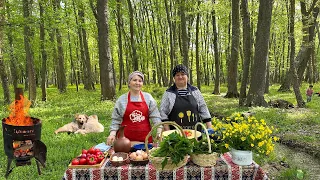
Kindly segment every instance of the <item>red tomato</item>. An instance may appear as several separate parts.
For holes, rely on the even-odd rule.
[[[94,154],[95,154],[95,150],[92,146],[87,152],[87,153]]]
[[[87,156],[87,154],[82,153],[80,156],[80,158],[86,158]]]
[[[89,152],[85,149],[82,149],[82,154],[87,154]]]
[[[187,137],[191,136],[192,134],[192,132],[185,130],[184,132]]]
[[[86,165],[87,163],[87,162],[86,158],[80,158],[79,163],[81,165]]]
[[[73,165],[79,165],[80,162],[79,162],[78,158],[74,158],[71,163]]]

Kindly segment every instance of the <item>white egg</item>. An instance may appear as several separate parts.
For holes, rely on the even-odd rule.
[[[119,158],[117,156],[113,156],[112,161],[119,161]],[[121,158],[122,158],[122,157],[121,156]]]
[[[123,161],[123,157],[118,157],[118,161]]]
[[[142,155],[143,152],[145,152],[141,150],[137,150],[136,153],[138,155]]]

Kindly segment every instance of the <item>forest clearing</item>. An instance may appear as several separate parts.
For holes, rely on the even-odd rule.
[[[272,132],[280,139],[277,143],[275,152],[268,156],[255,156],[254,160],[266,170],[271,178],[280,179],[317,179],[319,175],[320,144],[319,99],[319,48],[320,38],[318,20],[320,5],[320,0],[213,0],[209,1],[193,0],[126,0],[85,0],[81,1],[69,0],[48,0],[30,1],[0,0],[0,75],[2,87],[0,93],[4,96],[0,101],[3,106],[0,114],[3,119],[9,115],[8,107],[15,99],[14,89],[20,88],[25,91],[24,95],[30,100],[30,115],[43,121],[42,140],[48,147],[47,167],[43,171],[41,177],[35,172],[35,165],[15,168],[10,176],[14,179],[60,179],[70,161],[82,148],[88,148],[106,140],[116,98],[128,90],[128,75],[134,71],[141,71],[145,77],[143,90],[152,94],[159,106],[163,93],[174,81],[172,69],[178,64],[184,64],[187,68],[188,83],[199,88],[207,103],[210,113],[226,117],[237,112],[241,113],[252,112],[254,116],[277,128],[277,132]],[[96,114],[105,128],[105,132],[83,136],[78,134],[54,134],[54,130],[73,119],[76,113]],[[0,151],[0,178],[5,174],[7,166],[5,152]],[[313,87],[310,103],[306,96],[308,87]],[[6,143],[1,139],[0,144]]]
[[[42,137],[41,139],[48,147],[47,167],[42,169],[42,176],[36,173],[36,166],[33,160],[31,166],[16,167],[10,175],[9,179],[23,179],[27,176],[33,179],[58,179],[62,178],[63,174],[72,158],[77,155],[81,149],[87,149],[92,146],[105,141],[108,135],[108,131],[111,120],[111,113],[113,109],[114,102],[110,101],[99,101],[99,91],[91,91],[81,90],[77,92],[75,86],[69,86],[68,90],[65,94],[61,94],[54,88],[48,88],[49,101],[45,102],[38,101],[35,107],[30,109],[29,114],[33,117],[37,117],[43,121]],[[317,149],[319,149],[319,130],[320,122],[318,118],[319,110],[317,107],[320,101],[320,97],[314,96],[311,102],[307,104],[307,108],[280,109],[276,108],[239,108],[236,99],[229,99],[219,95],[213,95],[211,92],[212,87],[204,86],[202,92],[209,107],[210,111],[219,113],[227,116],[235,112],[245,112],[250,111],[255,112],[256,118],[263,118],[269,124],[274,126],[278,129],[277,136],[281,137],[280,141],[291,142],[295,144],[281,145],[276,145],[275,151],[268,157],[263,156],[259,157],[255,156],[254,160],[263,167],[265,171],[269,173],[269,178],[274,177],[277,179],[297,179],[297,173],[303,171],[303,179],[315,179],[319,177],[319,157]],[[82,113],[90,115],[94,114],[98,115],[100,121],[105,127],[105,131],[102,133],[86,134],[88,135],[62,133],[57,135],[53,133],[58,127],[71,121],[76,113]],[[155,99],[159,102],[163,91],[165,91],[166,87],[150,86],[145,86],[143,90],[149,92],[154,95]],[[292,93],[276,93],[272,87],[271,92],[268,96],[272,99],[281,98],[290,101],[294,99]],[[3,151],[1,151],[0,177],[3,177],[6,169],[6,157]],[[1,110],[1,117],[7,117],[9,113],[7,107],[3,106]],[[127,90],[125,89],[119,92],[119,95]],[[4,144],[1,139],[0,144]]]

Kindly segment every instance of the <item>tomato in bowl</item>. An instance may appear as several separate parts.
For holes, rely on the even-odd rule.
[[[196,137],[196,138],[199,138],[201,136],[201,132],[189,129],[183,129],[184,134],[185,134],[188,139],[192,139]],[[174,132],[176,132],[180,133],[180,131],[176,130],[167,130],[169,131],[165,131],[162,133],[162,137],[168,136],[170,134]],[[196,136],[195,135],[196,133]]]

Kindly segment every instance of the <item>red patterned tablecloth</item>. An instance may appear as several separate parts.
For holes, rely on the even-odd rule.
[[[192,161],[189,161],[186,166],[185,166],[173,171],[157,171],[150,163],[145,166],[136,166],[129,164],[118,167],[113,167],[108,159],[100,168],[78,169],[67,169],[64,175],[63,179],[68,180],[76,180],[80,179],[87,180],[93,180],[112,179],[116,180],[125,179],[123,180],[132,179],[158,179],[156,180],[167,179],[179,180],[190,179],[196,179],[207,180],[212,179],[235,180],[241,179],[250,180],[263,180],[268,179],[267,176],[258,164],[255,163],[255,162],[248,166],[239,166],[233,163],[231,159],[231,155],[228,153],[224,153],[217,161],[217,165],[210,167],[201,167],[192,163]]]

